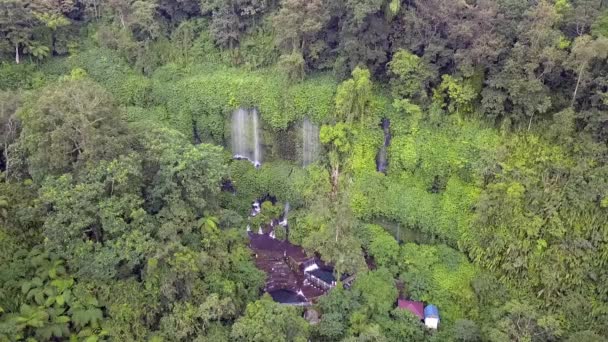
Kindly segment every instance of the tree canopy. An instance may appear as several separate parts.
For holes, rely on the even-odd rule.
[[[608,4],[603,0],[179,0],[0,0],[0,341],[603,341],[608,339],[608,109]],[[277,256],[267,268],[265,256],[252,251],[250,239],[261,231],[278,245],[294,244],[334,277],[319,297],[305,299],[310,306],[304,308],[276,303],[268,291],[289,286],[296,294],[304,279],[275,279],[262,270],[296,267]],[[440,317],[439,329],[431,331],[410,311],[398,308],[399,298],[438,306]],[[231,149],[238,145],[256,157],[256,166]]]

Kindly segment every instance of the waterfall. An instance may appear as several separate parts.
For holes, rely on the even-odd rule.
[[[259,131],[258,122],[259,116],[257,110],[253,109],[250,113],[252,119],[253,141],[253,163],[257,168],[261,163],[261,155],[259,137]]]
[[[240,159],[247,155],[247,137],[246,132],[247,112],[243,109],[238,109],[233,113],[232,118],[232,148],[235,158]]]
[[[313,263],[305,268],[304,271],[306,273],[311,272],[320,268],[318,266],[316,263],[317,262]]]
[[[319,147],[319,128],[307,119],[303,120],[302,130],[303,128],[302,135],[303,139],[302,144],[302,158],[304,167],[316,161],[318,155]]]
[[[377,171],[384,173],[387,173],[388,162],[387,158],[388,148],[390,145],[391,138],[390,129],[390,120],[385,118],[386,119],[382,119],[380,126],[382,127],[384,134],[384,143],[380,149],[377,156],[376,160],[377,166]]]
[[[378,153],[377,158],[377,171],[379,172],[386,173],[387,167],[387,150],[386,146],[383,145]]]
[[[232,148],[234,159],[246,159],[253,163],[255,167],[259,167],[262,161],[261,150],[259,124],[259,113],[254,109],[249,111],[242,108],[240,108],[232,114]]]
[[[290,207],[289,201],[288,203],[287,201],[284,207],[284,211],[282,219],[279,223],[280,226],[287,227],[288,223],[287,218],[288,220],[288,215]]]

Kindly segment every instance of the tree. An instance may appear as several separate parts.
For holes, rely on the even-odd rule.
[[[469,114],[473,112],[473,102],[477,96],[477,94],[473,88],[468,82],[456,79],[449,75],[443,75],[441,84],[435,89],[434,98],[442,103],[442,106],[447,109],[448,113]]]
[[[351,151],[352,147],[350,142],[352,133],[350,129],[350,126],[344,123],[337,123],[336,125],[332,126],[325,125],[320,128],[320,140],[323,144],[328,145],[329,151],[328,156],[331,172],[332,195],[335,199],[338,194],[341,167],[343,167],[347,157]]]
[[[191,145],[184,135],[173,130],[164,128],[147,131],[143,138],[146,147],[145,158],[153,163],[144,172],[152,174],[154,178],[149,188],[149,204],[156,208],[163,208],[167,211],[165,218],[173,217],[177,214],[183,215],[190,211],[193,219],[198,219],[217,208],[218,204],[217,197],[220,192],[221,181],[226,175],[226,168],[223,162],[221,148],[207,144]]]
[[[589,33],[594,23],[600,16],[605,3],[601,0],[588,0],[566,1],[559,1],[563,4],[558,12],[563,16],[564,26],[564,30],[569,37],[578,37]]]
[[[161,33],[159,23],[156,17],[156,12],[158,5],[156,0],[111,0],[107,3],[114,14],[114,18],[124,30],[128,30],[139,41],[146,41],[153,40],[159,37]]]
[[[548,87],[544,84],[543,79],[537,76],[535,71],[538,67],[538,60],[525,61],[530,57],[524,46],[516,45],[512,52],[510,57],[506,62],[502,71],[488,80],[489,86],[482,91],[482,107],[491,119],[507,119],[516,125],[530,129],[535,115],[544,114],[550,109],[552,103]],[[506,108],[511,108],[511,112],[507,112]]]
[[[346,333],[349,324],[348,320],[353,311],[358,309],[360,306],[357,295],[352,291],[344,289],[341,283],[339,284],[327,294],[319,299],[318,305],[322,313],[321,320],[318,329],[318,333],[322,336],[330,340],[340,340]]]
[[[10,287],[18,285],[20,291],[23,295],[23,301],[17,310],[0,318],[0,336],[2,336],[4,326],[13,328],[9,336],[10,340],[22,339],[35,337],[40,340],[63,339],[77,335],[83,338],[99,338],[104,336],[108,333],[99,329],[104,317],[96,298],[89,291],[83,291],[75,286],[75,279],[67,272],[63,260],[58,258],[54,254],[42,251],[38,248],[34,248],[21,261],[19,257],[12,259],[12,266],[20,265],[23,271],[17,283],[8,281],[2,286]]]
[[[395,50],[406,48],[428,62],[435,72],[446,73],[453,73],[458,72],[468,77],[473,73],[475,68],[490,68],[508,47],[511,40],[503,38],[508,32],[505,28],[495,29],[500,23],[500,18],[514,16],[517,12],[510,8],[506,9],[499,8],[500,1],[478,1],[474,3],[466,1],[447,2],[439,0],[427,0],[425,1],[413,1],[402,7],[401,11],[403,19],[399,20],[399,24],[394,26],[394,36],[398,44],[393,44]],[[507,20],[507,25],[513,25],[517,20]]]
[[[84,170],[81,177],[75,179],[69,174],[53,179],[49,177],[40,191],[40,198],[45,207],[49,209],[43,228],[47,248],[65,257],[76,274],[97,279],[110,279],[118,273],[118,263],[124,262],[126,267],[136,267],[142,263],[142,258],[149,252],[150,244],[146,231],[144,212],[141,207],[143,201],[137,196],[137,190],[141,185],[141,170],[136,159],[130,158],[123,158],[110,162],[101,161],[97,167]],[[140,244],[136,249],[134,245],[124,245],[120,242],[129,240]],[[95,268],[87,267],[91,263],[97,264]]]
[[[476,342],[481,341],[481,333],[477,324],[473,321],[465,319],[460,319],[462,320],[458,320],[454,323],[453,332],[456,341],[463,342]]]
[[[505,305],[503,309],[504,316],[496,323],[497,328],[490,333],[490,339],[501,339],[506,338],[512,341],[531,341],[535,342],[555,340],[561,336],[562,332],[559,320],[553,316],[542,316],[533,306],[515,301],[511,301]]]
[[[255,27],[257,22],[261,21],[261,16],[270,8],[270,3],[265,0],[233,0],[229,1],[203,0],[201,3],[201,11],[205,14],[211,14],[211,21],[210,30],[216,44],[223,48],[233,49],[238,47],[244,34],[251,31]]]
[[[160,0],[156,2],[158,3],[157,11],[161,13],[165,16],[169,17],[171,25],[179,25],[189,19],[201,16],[201,0],[182,0],[178,1],[166,0]]]
[[[424,328],[419,318],[407,310],[396,308],[391,311],[391,320],[385,320],[383,326],[387,338],[391,341],[424,341]]]
[[[583,81],[587,79],[587,70],[592,61],[596,59],[601,61],[608,58],[608,38],[600,37],[593,39],[591,36],[586,35],[575,38],[571,53],[567,62],[568,68],[576,73],[577,78],[570,105],[574,107],[576,103],[578,93]]]
[[[28,8],[26,1],[16,0],[2,0],[0,3],[0,39],[6,40],[14,47],[15,61],[18,65],[21,59],[20,56],[21,47],[30,43],[32,31],[34,27],[36,20],[32,12]]]
[[[338,86],[336,97],[336,115],[349,123],[356,119],[362,120],[364,118],[368,111],[372,95],[372,84],[370,80],[370,74],[369,70],[357,67],[353,70],[351,79],[345,81]]]
[[[371,242],[369,245],[368,251],[369,255],[373,257],[378,266],[388,269],[394,276],[398,271],[398,261],[400,254],[400,249],[398,244],[394,237],[387,233],[382,227],[374,225],[370,225]]]
[[[569,342],[585,341],[592,342],[601,342],[606,340],[601,336],[591,331],[580,331],[582,332],[577,332],[571,335],[566,341]]]
[[[393,277],[387,269],[383,268],[362,273],[358,275],[352,287],[353,291],[357,291],[361,297],[362,308],[358,309],[364,311],[368,317],[381,316],[387,315],[393,310],[398,294]]]
[[[264,342],[279,341],[286,342],[304,342],[308,340],[309,332],[308,323],[300,315],[300,309],[295,307],[277,304],[267,295],[261,299],[252,303],[248,304],[244,316],[238,319],[233,326],[231,336],[235,341]]]
[[[0,149],[1,153],[0,158],[0,170],[5,172],[4,180],[7,182],[11,179],[12,175],[11,176],[12,167],[11,162],[14,157],[12,156],[10,146],[15,143],[20,134],[21,124],[17,117],[16,113],[21,101],[20,95],[12,92],[0,92]]]
[[[192,20],[182,22],[172,33],[171,40],[176,48],[174,52],[175,59],[186,65],[192,62],[193,59],[191,55],[194,41],[202,29],[201,25],[197,22]]]
[[[309,235],[304,241],[304,247],[309,250],[319,253],[324,261],[328,262],[334,266],[334,271],[339,279],[344,274],[352,275],[367,268],[364,260],[360,241],[355,237],[355,232],[358,227],[358,223],[354,218],[348,202],[347,195],[343,194],[332,204],[325,202],[323,203],[330,211],[320,212],[316,212],[317,215],[329,215],[325,217],[317,231]]]
[[[76,5],[73,0],[61,0],[52,5],[44,1],[40,1],[39,5],[34,8],[33,12],[36,19],[50,30],[51,40],[50,48],[40,43],[33,42],[27,49],[30,54],[39,60],[46,58],[52,52],[64,53],[68,51],[61,51],[60,45],[61,43],[66,44],[67,42],[63,41],[58,34],[61,28],[69,26],[71,23],[70,19],[65,14],[73,13],[77,11]]]
[[[220,191],[220,183],[224,175],[223,157],[219,148],[204,144],[192,146],[182,134],[168,130],[150,130],[143,139],[146,149],[142,153],[123,156],[111,161],[100,161],[80,170],[77,177],[68,174],[55,178],[49,177],[41,190],[40,197],[48,211],[44,227],[44,235],[47,239],[47,247],[67,256],[72,268],[80,274],[99,279],[110,279],[122,271],[129,272],[141,266],[157,247],[155,240],[165,242],[169,244],[179,242],[184,235],[190,235],[200,227],[199,219],[206,217],[203,221],[208,229],[204,230],[207,248],[216,243],[212,238],[218,230],[208,225],[214,223],[211,218],[218,205],[216,197]],[[98,267],[89,269],[86,264],[95,262]]]
[[[504,277],[518,282],[527,287],[546,303],[564,304],[569,293],[594,293],[596,284],[584,281],[586,274],[598,272],[603,267],[595,261],[602,262],[590,251],[604,244],[593,238],[597,232],[605,231],[605,220],[598,190],[603,192],[606,186],[591,180],[598,170],[593,171],[563,148],[547,144],[537,139],[526,136],[513,140],[507,163],[502,165],[518,165],[509,171],[501,172],[502,176],[489,184],[479,198],[475,218],[470,230],[462,237],[466,244],[471,243],[467,249],[475,262],[497,271]],[[546,170],[551,170],[552,176],[544,178]],[[568,113],[562,113],[567,119]],[[581,227],[579,222],[586,222]]]
[[[210,29],[216,44],[222,47],[227,47],[231,49],[235,48],[237,46],[241,36],[241,32],[243,29],[243,25],[240,21],[235,9],[228,1],[225,6],[223,5],[213,12],[212,20]]]
[[[415,55],[405,50],[399,50],[393,56],[392,61],[388,64],[391,77],[391,85],[394,98],[402,98],[423,101],[427,98],[427,91],[433,76],[432,72],[425,62]]]
[[[119,110],[105,89],[90,80],[78,80],[76,81],[65,81],[45,88],[27,101],[20,115],[23,120],[23,127],[21,141],[29,157],[30,173],[37,179],[42,179],[45,175],[58,174],[76,169],[88,163],[114,158],[128,147],[128,134],[124,123],[119,115]]]
[[[0,221],[0,340],[254,341],[596,341],[608,335],[608,147],[608,0],[308,0],[0,0],[0,88],[11,89],[0,94]],[[301,310],[259,298],[267,277],[252,260],[245,229],[251,199],[271,193],[292,204],[289,236],[334,269],[338,285],[315,303],[322,321],[309,327],[301,318]],[[209,139],[224,145],[228,112],[239,106],[259,108],[269,163],[257,170],[247,163],[232,162],[224,148],[200,143]],[[280,158],[295,158],[301,137],[299,121],[306,118],[322,126],[319,136],[325,152],[317,163],[302,169]],[[438,305],[442,319],[439,331],[427,331],[415,315],[394,308],[398,290],[405,297]],[[382,139],[377,119],[390,118],[389,174],[375,173],[374,158]],[[251,227],[280,217],[281,206],[264,202]],[[81,45],[70,47],[70,58],[54,58],[68,50],[68,37],[79,34]],[[225,56],[253,71],[249,73],[224,67]],[[341,286],[345,275],[359,276],[348,290]],[[397,229],[402,246],[378,224]],[[306,80],[306,72],[332,69],[335,79],[325,71]],[[108,94],[108,89],[122,99],[120,106]]]
[[[189,302],[178,302],[173,308],[172,313],[163,317],[160,323],[162,334],[166,339],[181,341],[191,341],[192,339],[199,338],[206,335],[214,324],[223,319],[228,319],[234,316],[234,305],[230,298],[220,299],[217,294],[212,294],[206,298],[205,302],[198,306],[193,305]]]
[[[29,53],[30,55],[34,57],[39,61],[40,61],[49,56],[50,52],[50,50],[48,47],[36,42],[32,42],[27,47],[25,51]]]
[[[337,33],[338,37],[337,59],[334,64],[334,71],[340,78],[345,77],[358,66],[369,68],[374,76],[379,75],[384,69],[389,57],[389,43],[386,38],[390,33],[390,22],[396,13],[391,11],[390,1],[384,0],[362,1],[350,0],[344,2],[343,6],[338,6],[333,10],[340,13],[340,26]]]
[[[498,68],[491,66],[487,79],[487,85],[482,91],[482,107],[487,115],[493,120],[503,120],[507,124],[512,124],[516,127],[530,129],[534,120],[547,113],[557,99],[551,97],[550,85],[562,82],[562,63],[567,53],[560,48],[560,43],[563,39],[563,34],[557,29],[559,24],[560,16],[554,4],[548,1],[539,1],[531,5],[519,4],[504,0],[502,11],[509,12],[508,20],[499,20],[499,25],[506,34],[506,38],[513,42],[509,51],[508,57],[500,60]]]
[[[276,32],[281,32],[277,37],[277,44],[287,53],[294,53],[299,52],[302,56],[314,41],[316,36],[323,28],[325,24],[329,19],[329,14],[327,10],[327,6],[320,0],[304,1],[306,0],[284,0],[280,9],[274,17],[273,22]]]
[[[17,0],[1,0],[0,5],[0,46],[1,51],[3,42],[12,47],[17,65],[21,62],[21,54],[26,53],[40,60],[46,57],[52,52],[62,53],[58,43],[64,43],[60,37],[61,28],[69,26],[72,22],[67,16],[68,13],[78,13],[74,0],[60,0],[56,1],[38,0],[29,1]]]
[[[84,5],[84,9],[85,15],[89,18],[96,20],[99,20],[101,16],[102,6],[101,7],[102,0],[83,0],[82,3]]]
[[[302,54],[298,52],[292,52],[294,53],[281,55],[279,59],[279,65],[282,70],[287,74],[289,79],[296,81],[303,81],[305,74],[306,66],[304,58]]]
[[[605,13],[600,16],[597,19],[593,24],[592,27],[592,35],[597,37],[598,36],[608,37],[608,13]]]

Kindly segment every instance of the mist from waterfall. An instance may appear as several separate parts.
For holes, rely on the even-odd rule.
[[[304,119],[302,127],[302,139],[303,137],[302,146],[302,154],[303,166],[305,167],[312,163],[316,161],[319,153],[319,128],[308,120],[309,119]]]
[[[253,163],[257,167],[261,166],[262,158],[259,125],[259,115],[256,109],[248,110],[240,108],[232,114],[232,151],[235,159],[246,159]]]

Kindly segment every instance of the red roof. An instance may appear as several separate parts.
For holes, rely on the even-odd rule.
[[[424,304],[421,302],[407,300],[403,299],[399,299],[398,302],[398,307],[401,309],[405,309],[409,311],[420,318],[422,320],[424,317]]]

